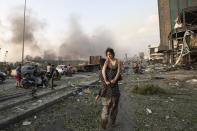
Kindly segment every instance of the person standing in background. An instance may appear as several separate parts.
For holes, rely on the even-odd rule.
[[[16,69],[16,75],[17,83],[16,87],[21,87],[20,83],[22,78],[21,73],[21,67],[22,65],[20,63]]]

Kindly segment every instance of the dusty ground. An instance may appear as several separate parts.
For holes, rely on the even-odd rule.
[[[73,130],[77,130],[75,131],[82,130],[92,130],[94,129],[99,130],[101,129],[99,124],[98,124],[100,121],[100,117],[98,117],[98,113],[99,115],[101,110],[100,101],[95,101],[94,99],[94,95],[97,90],[93,89],[92,89],[90,94],[85,94],[81,95],[73,96],[67,99],[63,100],[59,103],[45,110],[44,110],[25,120],[24,121],[30,121],[32,125],[24,126],[22,125],[23,121],[11,126],[5,130],[13,130],[11,129],[18,130],[22,130],[27,131],[31,130],[32,131],[36,130],[41,131],[60,131],[69,130],[67,131]],[[36,119],[33,117],[37,117]]]
[[[134,83],[129,83],[130,79],[135,78],[143,79],[153,77],[149,81],[141,82],[140,81],[139,85],[147,83],[151,83],[152,84],[157,85],[163,89],[164,89],[165,93],[161,94],[153,95],[142,95],[131,93],[129,97],[135,111],[135,118],[137,121],[137,126],[134,130],[158,130],[156,131],[164,130],[168,131],[181,130],[186,130],[184,131],[193,130],[193,131],[197,130],[197,97],[196,92],[197,94],[196,82],[185,82],[189,80],[196,78],[197,71],[192,71],[180,70],[176,71],[164,73],[159,73],[139,75],[130,75],[125,78],[128,83],[126,88],[128,92],[131,92],[131,88]],[[150,109],[153,113],[147,113],[146,108]],[[155,79],[156,75],[165,79]]]
[[[164,130],[168,131],[181,130],[186,131],[190,130],[194,131],[197,130],[197,88],[195,80],[193,82],[187,81],[196,78],[197,71],[190,71],[181,70],[177,71],[162,73],[157,72],[155,73],[148,73],[137,75],[131,73],[123,76],[124,80],[120,82],[121,96],[119,107],[118,121],[120,122],[120,126],[116,128],[108,127],[108,130],[125,131],[130,131],[134,130],[138,131],[164,131]],[[100,101],[95,101],[94,98],[95,94],[98,92],[98,88],[90,89],[91,94],[86,94],[74,96],[64,100],[57,104],[36,114],[25,120],[10,126],[6,130],[22,130],[27,131],[31,130],[46,131],[76,131],[83,130],[98,131],[102,130],[100,124],[100,115],[102,106]],[[133,85],[138,84],[139,86],[146,83],[150,83],[158,86],[162,88],[165,92],[165,93],[153,95],[143,95],[132,93]],[[32,123],[30,125],[24,126],[21,124],[25,121],[29,121]],[[148,113],[146,109],[150,109],[153,113]]]

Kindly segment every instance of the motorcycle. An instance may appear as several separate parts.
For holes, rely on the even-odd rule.
[[[35,81],[32,77],[31,74],[25,74],[22,80],[21,79],[21,83],[22,87],[26,89],[31,87],[34,86],[35,86]],[[40,85],[39,83],[38,86],[43,86],[43,88],[46,87],[48,87],[48,79],[46,75],[44,74],[46,73],[42,73],[40,74],[41,80],[42,81]]]
[[[21,81],[21,83],[22,87],[26,89],[31,87],[34,86],[35,86],[35,82],[33,78],[32,79],[31,74],[25,74]]]

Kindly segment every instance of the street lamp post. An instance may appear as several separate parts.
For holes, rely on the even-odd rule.
[[[22,66],[24,62],[24,48],[25,34],[25,20],[26,6],[26,0],[25,0],[24,11],[24,19],[23,32],[23,40],[22,53]]]

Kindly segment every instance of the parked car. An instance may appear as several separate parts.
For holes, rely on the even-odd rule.
[[[4,72],[0,72],[0,81],[2,82],[6,80],[6,74]]]
[[[24,65],[23,67],[22,65],[21,72],[22,75],[28,74],[32,74],[34,70],[34,66],[32,65]]]
[[[23,77],[25,74],[32,74],[33,73],[35,68],[34,65],[26,65],[22,66],[21,71]],[[40,74],[44,72],[45,72],[47,71],[43,69],[38,67],[38,73]]]
[[[60,74],[64,74],[65,75],[67,71],[67,66],[63,65],[58,65],[56,68],[56,69]]]

